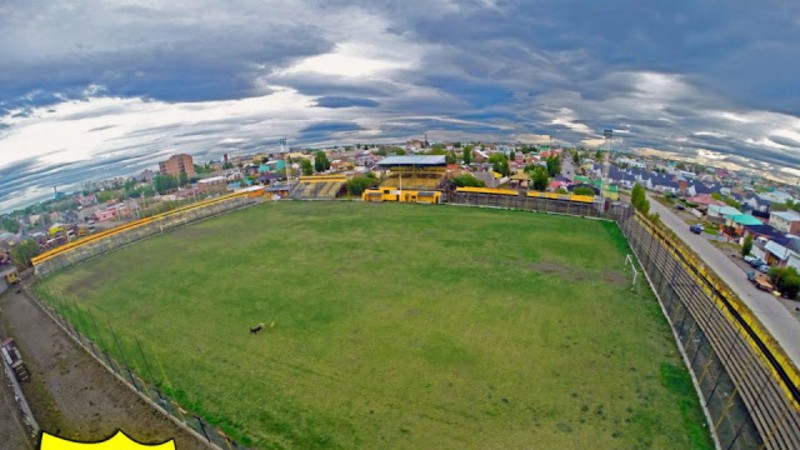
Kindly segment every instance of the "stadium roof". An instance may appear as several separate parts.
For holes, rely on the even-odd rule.
[[[378,162],[378,166],[392,166],[415,165],[439,165],[444,166],[446,164],[444,155],[415,155],[411,156],[390,156]]]

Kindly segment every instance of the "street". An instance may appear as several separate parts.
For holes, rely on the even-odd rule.
[[[772,295],[758,290],[747,280],[745,272],[701,235],[696,235],[689,231],[688,225],[671,211],[648,195],[650,202],[650,212],[658,212],[663,223],[670,228],[690,247],[703,258],[704,262],[731,288],[765,326],[779,343],[796,367],[800,367],[800,323],[782,303]]]

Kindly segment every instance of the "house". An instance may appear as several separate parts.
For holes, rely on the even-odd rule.
[[[83,195],[78,195],[77,200],[81,207],[87,207],[93,205],[97,203],[97,199],[95,194],[91,192],[91,194],[85,196]]]
[[[227,192],[228,189],[227,184],[227,178],[223,176],[217,176],[213,177],[199,180],[197,184],[198,193],[205,194],[217,194]]]
[[[94,216],[95,220],[99,221],[103,221],[112,220],[115,216],[116,211],[112,208],[105,208],[107,209],[102,209],[95,211]]]
[[[687,202],[696,204],[707,208],[711,205],[722,206],[726,203],[712,198],[710,194],[704,193],[706,194],[699,194],[686,198]]]
[[[770,208],[772,202],[769,201],[758,196],[751,196],[743,200],[742,204],[754,210],[765,212],[769,212]]]
[[[479,163],[483,163],[487,161],[489,157],[487,153],[479,149],[475,148],[473,148],[472,152],[473,160],[474,162]]]
[[[782,244],[777,240],[770,240],[764,247],[766,258],[765,260],[768,264],[780,267],[793,267],[800,272],[800,239],[786,239]]]
[[[725,225],[733,229],[734,233],[739,236],[745,236],[746,232],[745,226],[762,226],[765,224],[753,216],[748,214],[739,214],[728,216],[725,222]],[[756,237],[755,232],[753,237]]]
[[[793,211],[772,212],[769,217],[769,224],[782,232],[792,234],[800,234],[800,214]]]
[[[724,205],[709,205],[707,208],[707,217],[710,219],[718,219],[717,222],[723,222],[728,220],[736,216],[740,216],[744,214],[737,209],[730,206]],[[759,224],[764,223],[759,220]]]
[[[490,188],[497,188],[500,184],[499,180],[494,171],[478,171],[471,174],[476,178],[484,182],[485,187]]]
[[[752,235],[754,239],[762,238],[767,240],[784,239],[783,234],[778,230],[767,224],[761,224],[759,225],[742,225],[739,229],[740,233],[737,234],[745,238],[748,235]]]

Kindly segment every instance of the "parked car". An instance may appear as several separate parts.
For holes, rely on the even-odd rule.
[[[745,261],[752,267],[757,268],[766,264],[766,262],[757,257],[751,261]]]
[[[703,233],[704,231],[704,226],[701,224],[697,224],[690,226],[690,231],[698,235]]]
[[[757,257],[752,255],[748,255],[743,258],[745,262],[752,265],[752,264],[754,261],[758,261],[761,259]],[[758,264],[761,265],[763,264]]]
[[[770,270],[770,266],[766,264],[762,264],[764,265],[759,266],[757,270],[762,273],[765,274]]]
[[[680,204],[681,203],[676,203],[674,206],[675,209],[680,211],[685,210],[685,209],[684,205]]]

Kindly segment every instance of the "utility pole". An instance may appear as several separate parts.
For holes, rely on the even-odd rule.
[[[606,152],[604,156],[601,184],[600,187],[600,196],[601,198],[600,211],[603,211],[605,207],[606,194],[610,165],[611,142],[613,138],[613,129],[604,129],[603,134],[606,146]]]

